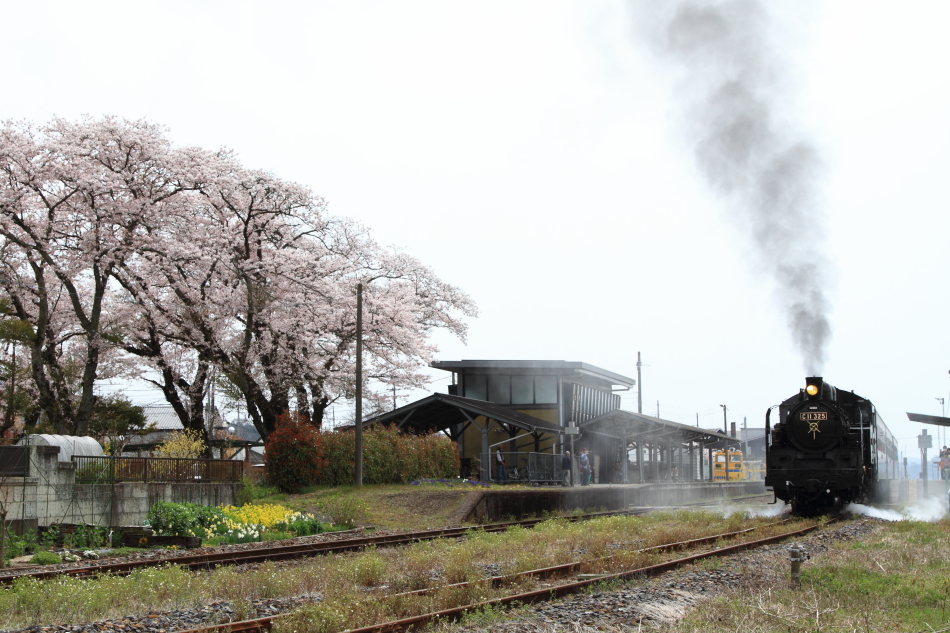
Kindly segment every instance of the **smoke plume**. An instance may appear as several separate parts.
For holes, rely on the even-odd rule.
[[[779,116],[783,104],[781,64],[768,35],[768,16],[757,0],[730,0],[719,2],[648,0],[637,4],[637,21],[657,55],[683,70],[683,128],[693,148],[697,165],[709,185],[723,197],[735,222],[748,231],[760,266],[776,280],[782,308],[808,373],[820,376],[830,332],[828,317],[827,264],[823,251],[825,217],[817,200],[819,157],[813,145]]]

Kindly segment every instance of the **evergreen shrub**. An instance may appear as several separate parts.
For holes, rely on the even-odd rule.
[[[351,431],[343,432],[322,432],[302,422],[288,416],[283,418],[277,428],[269,437],[266,444],[268,482],[282,491],[292,493],[313,485],[350,485],[354,480],[355,433]],[[418,436],[402,433],[394,427],[372,427],[363,431],[363,484],[386,484],[403,483],[422,478],[449,478],[458,476],[460,466],[457,445],[443,436],[435,434]]]
[[[45,565],[58,564],[63,562],[62,558],[53,552],[45,551],[39,551],[31,559],[30,563],[41,565]]]
[[[203,506],[190,503],[178,503],[158,501],[150,509],[146,517],[156,534],[162,536],[197,536],[206,538],[219,532],[226,518],[222,509],[211,506]]]
[[[267,476],[268,483],[283,492],[295,493],[304,487],[314,485],[325,464],[321,462],[319,430],[285,414],[279,419],[276,429],[268,436],[265,445]]]

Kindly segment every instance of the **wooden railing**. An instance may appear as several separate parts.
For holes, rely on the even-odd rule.
[[[73,455],[72,460],[76,465],[76,482],[88,483],[120,481],[137,482],[179,482],[202,483],[239,481],[243,475],[243,462],[234,460],[174,458],[124,457],[98,456],[79,456]]]

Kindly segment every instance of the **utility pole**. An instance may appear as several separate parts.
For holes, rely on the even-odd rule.
[[[393,388],[393,410],[397,409],[397,404],[396,387],[394,383]]]
[[[656,417],[659,418],[660,418],[660,404],[658,399],[657,402],[657,413]]]
[[[355,419],[355,486],[362,486],[362,366],[362,300],[363,284],[358,282],[357,291],[356,356],[356,386]]]
[[[942,417],[946,417],[945,399],[941,397],[942,398],[935,398],[940,402],[942,409]],[[941,443],[940,439],[941,427],[937,427],[938,440],[938,444],[942,444]],[[943,444],[946,445],[946,430],[944,427],[943,432]]]
[[[642,390],[641,369],[642,365],[641,360],[641,354],[638,350],[637,373],[638,399],[638,413],[642,415]]]
[[[699,426],[699,414],[697,411],[696,416],[696,423],[697,429]]]
[[[743,418],[743,424],[742,445],[743,459],[748,459],[747,452],[748,448],[747,443],[748,443],[747,422],[747,418],[745,415]]]
[[[721,406],[723,410],[724,420],[724,429],[723,434],[728,435],[727,411],[727,406],[724,404],[719,405]]]

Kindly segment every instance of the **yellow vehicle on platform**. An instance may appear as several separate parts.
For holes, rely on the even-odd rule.
[[[741,481],[748,480],[742,453],[739,449],[729,449],[728,451],[718,450],[713,453],[713,467],[714,465],[713,478],[714,481]]]

